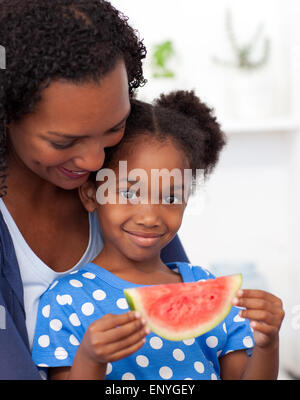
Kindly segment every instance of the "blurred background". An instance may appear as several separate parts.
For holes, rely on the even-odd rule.
[[[261,288],[272,292],[283,300],[286,314],[281,331],[281,351],[279,379],[300,379],[300,23],[300,2],[296,0],[150,0],[112,0],[111,3],[129,17],[129,23],[138,31],[148,50],[147,59],[144,64],[145,76],[149,82],[138,93],[138,98],[150,101],[160,93],[176,89],[194,89],[197,94],[212,107],[227,136],[228,143],[212,176],[198,190],[188,207],[179,234],[186,251],[192,263],[206,267],[218,276],[238,272],[243,273],[244,287]]]

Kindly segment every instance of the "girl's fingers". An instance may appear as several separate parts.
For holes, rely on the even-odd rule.
[[[250,326],[256,331],[258,331],[268,336],[276,335],[278,331],[274,326],[269,325],[262,322],[255,321],[251,321]]]
[[[126,324],[122,325],[122,326],[111,329],[104,332],[99,332],[99,340],[101,337],[101,340],[107,343],[112,343],[116,342],[125,341],[125,339],[132,336],[133,334],[137,333],[141,336],[140,337],[144,336],[149,333],[151,332],[146,328],[144,320],[135,320],[131,321]]]
[[[123,314],[117,315],[111,314],[107,314],[105,315],[101,318],[95,321],[93,324],[95,330],[104,332],[105,331],[130,323],[132,321],[141,321],[141,317],[139,313],[135,311],[130,311]]]
[[[137,344],[141,342],[145,343],[145,337],[147,333],[150,333],[145,329],[143,329],[129,336],[122,340],[107,344],[106,349],[106,353],[112,355],[119,352],[136,345]]]
[[[239,314],[240,314],[241,317],[246,318],[250,320],[260,321],[268,325],[277,327],[280,323],[279,318],[277,318],[271,313],[267,311],[263,310],[250,310],[246,309],[248,310],[241,310]]]
[[[242,290],[237,293],[237,297],[233,299],[232,303],[237,306],[246,308],[247,309],[264,310],[283,317],[284,313],[282,307],[282,303],[280,299],[270,293],[259,290]]]
[[[237,298],[240,299],[252,298],[253,299],[260,299],[273,304],[277,306],[282,307],[282,303],[281,299],[270,293],[262,290],[244,289],[237,291]]]
[[[117,351],[113,354],[111,354],[110,359],[111,363],[112,362],[125,358],[134,353],[138,350],[144,345],[145,341],[143,338],[142,340],[141,340],[130,346],[121,350]]]

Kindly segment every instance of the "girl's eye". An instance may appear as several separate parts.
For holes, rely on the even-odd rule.
[[[51,142],[51,145],[56,149],[66,149],[71,147],[74,143],[74,141],[64,144],[62,144]]]
[[[135,199],[136,197],[136,192],[128,190],[121,190],[120,192],[121,196],[127,199]]]
[[[178,204],[180,201],[179,197],[178,197],[174,195],[169,195],[171,196],[166,196],[162,201],[163,204]]]

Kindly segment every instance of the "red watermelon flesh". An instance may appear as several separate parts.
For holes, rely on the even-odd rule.
[[[236,274],[197,282],[168,284],[148,286],[126,289],[124,291],[126,298],[131,309],[139,311],[146,320],[149,328],[155,333],[169,340],[177,341],[196,337],[209,331],[222,322],[230,311],[232,306],[232,300],[235,296],[242,283],[242,278],[241,274]]]

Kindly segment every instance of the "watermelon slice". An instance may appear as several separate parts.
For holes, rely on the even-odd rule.
[[[242,278],[241,274],[235,274],[197,282],[156,285],[125,289],[124,293],[131,309],[139,311],[146,320],[149,328],[156,334],[169,340],[178,341],[199,336],[209,331],[223,321],[232,308],[232,300],[235,296],[242,283]]]

